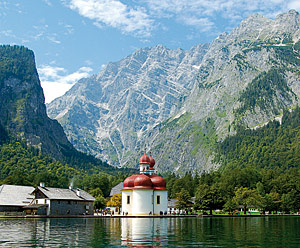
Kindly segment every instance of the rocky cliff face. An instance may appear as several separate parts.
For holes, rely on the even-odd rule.
[[[189,92],[200,64],[208,46],[204,45],[195,46],[189,51],[168,49],[163,46],[158,46],[141,49],[119,62],[108,64],[99,74],[80,81],[66,94],[50,103],[47,107],[49,116],[58,120],[63,126],[71,142],[79,149],[93,154],[117,166],[124,166],[131,157],[139,158],[138,152],[144,149],[144,137],[153,127],[176,113],[183,102],[183,96]]]
[[[217,142],[222,140],[226,136],[233,132],[238,125],[253,128],[281,114],[283,109],[292,107],[299,102],[300,90],[300,75],[299,71],[300,59],[300,15],[295,11],[291,11],[285,14],[279,15],[274,21],[259,15],[253,15],[242,22],[240,26],[235,29],[229,34],[222,34],[213,41],[203,59],[200,67],[198,76],[190,95],[186,99],[180,111],[172,118],[162,125],[151,131],[148,146],[157,159],[160,166],[180,173],[192,170],[208,170],[220,166],[213,163],[213,149]]]
[[[151,151],[157,162],[158,169],[162,171],[167,170],[183,173],[187,171],[203,171],[220,166],[213,162],[214,145],[233,132],[238,125],[254,128],[280,115],[284,108],[290,108],[299,102],[300,88],[300,20],[299,13],[292,10],[272,20],[256,14],[246,19],[229,34],[223,33],[209,45],[196,46],[191,51],[173,50],[160,46],[138,50],[132,55],[119,62],[110,64],[97,75],[80,81],[64,96],[52,102],[48,107],[48,114],[61,122],[71,142],[78,148],[92,153],[103,158],[115,165],[135,165],[136,161],[130,160],[133,153],[143,150]]]
[[[36,69],[33,52],[26,48],[17,46],[0,46],[0,124],[2,130],[27,140],[28,144],[38,147],[41,151],[50,155],[56,158],[62,158],[63,150],[70,149],[74,149],[65,136],[63,129],[57,121],[49,119],[46,113],[46,107],[44,103],[44,97]]]

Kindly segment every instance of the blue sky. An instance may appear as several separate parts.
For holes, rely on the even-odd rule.
[[[229,32],[252,13],[259,13],[272,19],[278,14],[293,9],[300,10],[300,0],[178,0],[0,0],[0,43],[23,45],[33,50],[35,54],[38,71],[47,102],[61,95],[80,79],[99,72],[105,64],[120,60],[139,48],[161,44],[169,48],[179,48],[188,49],[197,44],[211,41],[224,31]]]

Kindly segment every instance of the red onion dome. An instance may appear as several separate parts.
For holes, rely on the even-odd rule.
[[[126,178],[123,183],[123,190],[125,190],[132,189],[134,186],[134,182],[135,178],[139,175],[133,175],[131,176]]]
[[[167,190],[166,187],[166,183],[165,179],[160,176],[156,175],[151,175],[150,178],[153,185],[153,189],[160,190]]]
[[[134,181],[134,189],[152,189],[152,184],[151,180],[148,176],[144,174],[140,174],[139,176],[138,174]]]
[[[150,169],[154,169],[153,168],[155,164],[155,162],[154,157],[153,159],[150,155],[149,157],[150,161]]]
[[[144,155],[140,157],[139,162],[139,164],[149,164],[150,163],[150,159],[146,154],[145,152]]]

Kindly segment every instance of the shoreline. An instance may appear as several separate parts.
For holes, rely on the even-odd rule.
[[[264,217],[300,217],[300,215],[292,214],[274,214],[270,215],[165,215],[159,216],[161,215],[147,216],[132,216],[114,215],[112,216],[108,215],[104,216],[92,215],[76,215],[70,216],[70,215],[48,216],[29,215],[23,216],[0,216],[0,219],[34,219],[55,218],[59,218],[63,219],[70,218],[91,218],[100,219],[105,218],[109,219],[114,218],[224,218],[222,217],[229,218],[235,218],[235,217],[239,218],[243,218],[250,217],[250,218],[257,217],[261,218]]]

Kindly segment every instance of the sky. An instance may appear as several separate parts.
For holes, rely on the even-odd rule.
[[[96,74],[108,63],[118,61],[132,53],[137,49],[161,44],[172,49],[182,48],[187,50],[200,43],[210,42],[221,33],[230,31],[251,14],[258,13],[270,18],[274,18],[279,14],[292,9],[300,11],[300,0],[149,0],[0,0],[0,44],[22,45],[34,51],[39,75],[47,103],[66,92],[81,78]]]

